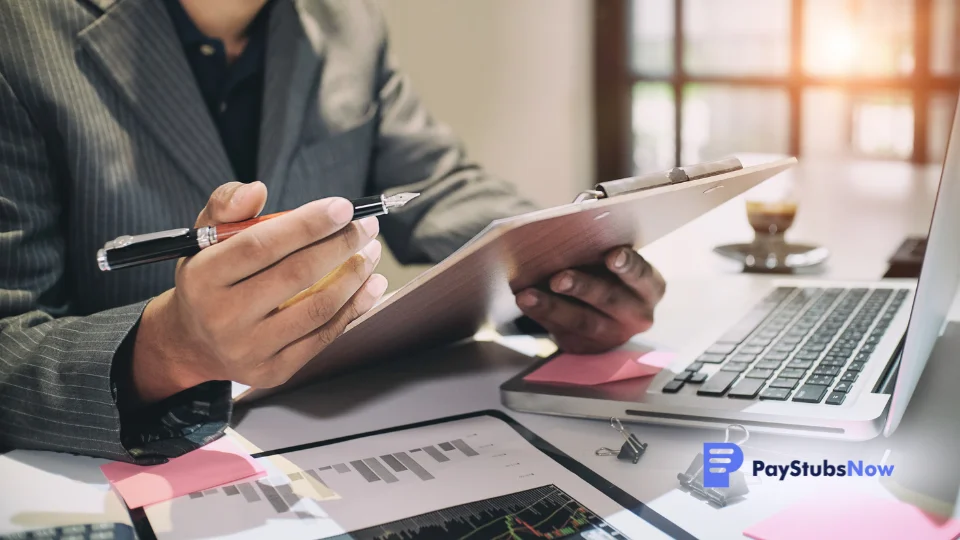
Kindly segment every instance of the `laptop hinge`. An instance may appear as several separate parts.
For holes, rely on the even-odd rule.
[[[892,394],[896,381],[902,356],[905,338],[905,334],[899,342],[896,348],[892,354],[880,378],[871,393]]]

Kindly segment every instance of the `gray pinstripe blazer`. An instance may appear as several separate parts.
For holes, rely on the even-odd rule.
[[[213,189],[231,179],[231,167],[164,7],[158,0],[0,0],[0,445],[72,452],[125,460],[131,458],[120,437],[121,424],[110,379],[115,352],[137,322],[147,300],[173,285],[173,262],[105,274],[96,269],[95,250],[120,234],[136,234],[191,225]],[[281,0],[271,14],[258,172],[270,192],[265,213],[293,208],[307,201],[331,195],[353,197],[398,189],[422,191],[423,195],[403,211],[383,218],[383,236],[402,262],[439,261],[494,219],[530,210],[532,206],[468,160],[452,134],[429,116],[396,66],[388,48],[384,24],[374,6],[366,0]]]

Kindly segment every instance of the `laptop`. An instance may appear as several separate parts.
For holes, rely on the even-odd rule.
[[[502,403],[513,410],[590,418],[618,418],[641,422],[702,427],[742,424],[752,431],[848,440],[864,440],[893,433],[905,411],[936,340],[942,334],[960,277],[960,245],[953,239],[960,226],[960,110],[958,106],[948,144],[919,280],[885,280],[857,283],[792,278],[768,282],[730,324],[718,324],[692,331],[709,332],[711,344],[681,357],[655,376],[586,387],[526,382],[523,378],[548,360],[541,361],[500,386]]]

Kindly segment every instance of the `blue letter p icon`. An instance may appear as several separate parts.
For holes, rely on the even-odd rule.
[[[708,488],[729,488],[729,475],[737,470],[742,466],[744,457],[741,449],[737,444],[728,442],[703,444],[703,487]]]

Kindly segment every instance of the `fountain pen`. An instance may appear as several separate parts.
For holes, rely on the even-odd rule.
[[[107,242],[102,249],[98,250],[96,260],[101,271],[109,271],[194,255],[206,248],[224,241],[255,224],[286,214],[288,212],[280,212],[244,221],[197,228],[183,228],[132,236],[122,236]],[[387,214],[392,209],[401,207],[420,195],[419,193],[400,193],[391,196],[381,195],[366,197],[353,200],[354,214],[352,220]]]

